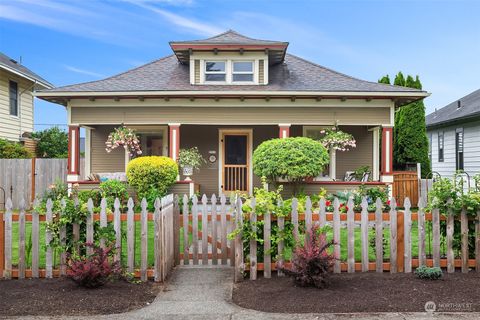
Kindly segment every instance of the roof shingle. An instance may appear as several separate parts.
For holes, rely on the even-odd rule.
[[[468,118],[476,117],[476,116],[480,117],[480,89],[475,91],[458,100],[453,102],[442,108],[426,116],[426,121],[427,127],[431,127],[446,124]],[[460,101],[460,107],[459,109],[458,101]]]
[[[419,93],[423,91],[410,88],[383,84],[357,79],[313,63],[293,55],[287,53],[285,63],[269,66],[269,83],[265,85],[191,85],[188,65],[180,64],[174,55],[168,56],[120,74],[101,80],[65,86],[49,90],[43,92],[113,92],[147,91],[267,91],[344,92],[382,92],[386,93],[407,92]]]
[[[0,67],[4,67],[7,69],[13,70],[28,78],[38,81],[43,87],[48,88],[53,88],[54,86],[46,80],[40,76],[24,66],[18,63],[17,62],[1,52],[0,53]]]

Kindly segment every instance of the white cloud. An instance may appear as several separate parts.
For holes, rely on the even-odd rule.
[[[168,20],[168,22],[175,24],[177,26],[185,29],[196,34],[209,36],[220,33],[224,30],[222,29],[210,24],[202,22],[176,14],[163,9],[161,9],[141,1],[126,0],[126,1],[157,14]]]
[[[105,76],[105,75],[92,71],[87,70],[75,67],[68,65],[63,66],[68,70],[79,74],[87,75],[93,77],[100,78],[104,78]]]

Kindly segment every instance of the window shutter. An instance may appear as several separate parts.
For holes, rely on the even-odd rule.
[[[264,73],[265,71],[264,64],[264,60],[259,60],[259,84],[265,84],[265,77]]]
[[[200,60],[194,60],[194,84],[200,84]]]

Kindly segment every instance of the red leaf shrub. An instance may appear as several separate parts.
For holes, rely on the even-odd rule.
[[[88,288],[96,288],[102,286],[108,281],[116,277],[120,276],[122,272],[121,267],[119,262],[113,262],[113,252],[111,248],[103,249],[91,243],[86,243],[85,246],[93,248],[93,252],[91,255],[81,256],[68,255],[67,273],[67,277],[71,279],[79,285]]]
[[[333,241],[327,242],[325,233],[317,226],[313,226],[308,232],[308,237],[306,237],[305,242],[303,246],[299,246],[295,249],[292,261],[292,269],[283,269],[286,275],[293,277],[296,283],[301,286],[314,286],[318,288],[325,288],[328,284],[328,277],[330,270],[336,259],[335,257],[327,252],[328,248],[334,245]]]

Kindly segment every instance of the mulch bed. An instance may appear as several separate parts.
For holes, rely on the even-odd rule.
[[[63,315],[90,315],[119,313],[143,307],[152,302],[160,289],[159,285],[151,282],[136,284],[123,281],[119,281],[108,283],[102,287],[94,289],[87,289],[80,287],[70,280],[61,278],[53,279],[0,280],[0,316],[9,316],[42,315],[46,316]]]
[[[362,312],[424,312],[426,302],[431,301],[435,302],[437,311],[453,312],[457,311],[461,312],[480,311],[480,273],[471,272],[467,274],[456,273],[452,274],[444,274],[443,279],[434,281],[417,279],[413,274],[404,274],[374,273],[370,272],[349,274],[345,273],[332,275],[330,286],[326,289],[307,288],[295,286],[291,278],[273,276],[269,279],[261,278],[254,281],[246,280],[236,285],[233,294],[233,302],[242,307],[267,312],[292,313],[339,313]]]

